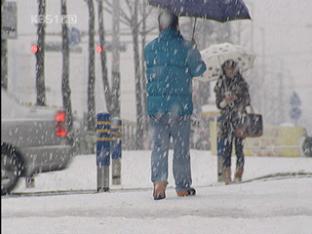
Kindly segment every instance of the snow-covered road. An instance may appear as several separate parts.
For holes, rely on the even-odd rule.
[[[192,164],[194,183],[198,193],[196,197],[182,198],[176,197],[174,189],[169,187],[166,200],[158,201],[152,200],[152,190],[135,190],[113,191],[109,193],[34,197],[2,198],[2,234],[74,234],[133,233],[175,233],[179,234],[188,233],[252,233],[311,234],[312,212],[312,178],[306,177],[300,177],[266,180],[259,180],[243,184],[226,186],[216,184],[215,157],[210,156],[208,152],[192,151]],[[95,177],[95,156],[78,156],[67,170],[53,173],[39,175],[36,179],[36,188],[29,191],[46,191],[56,189],[94,189],[96,184]],[[281,172],[312,172],[312,160],[307,158],[288,159],[282,158],[247,158],[246,173],[245,179],[249,179],[269,174]],[[149,177],[149,152],[124,152],[122,176],[124,188],[145,187],[150,186]],[[16,192],[26,192],[22,182]],[[169,181],[172,185],[172,176]]]

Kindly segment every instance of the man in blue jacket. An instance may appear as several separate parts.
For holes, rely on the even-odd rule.
[[[147,93],[147,111],[150,118],[153,131],[153,147],[151,159],[151,178],[154,185],[154,190],[153,195],[155,200],[164,199],[168,176],[168,153],[171,136],[173,139],[174,155],[173,156],[173,173],[175,180],[177,196],[182,196],[195,195],[196,191],[191,186],[192,182],[191,175],[189,142],[190,138],[191,115],[193,111],[192,94],[192,78],[203,74],[206,69],[206,67],[197,48],[183,38],[178,29],[178,17],[164,10],[158,17],[160,33],[159,37],[148,44],[145,48],[144,54],[146,63]]]

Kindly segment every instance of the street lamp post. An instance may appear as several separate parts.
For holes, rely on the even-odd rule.
[[[262,75],[261,79],[259,79],[261,86],[262,92],[263,90],[262,94],[264,97],[266,96],[265,91],[266,73],[266,46],[265,33],[265,29],[263,27],[259,27],[259,31],[261,32],[262,42],[262,63],[261,61],[262,70],[261,75]],[[261,100],[261,112],[264,113],[265,109],[265,103],[262,97]]]

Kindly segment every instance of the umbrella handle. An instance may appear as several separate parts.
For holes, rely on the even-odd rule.
[[[197,17],[196,16],[193,28],[192,39],[192,41],[195,41],[195,38],[194,38],[196,26],[197,21]]]

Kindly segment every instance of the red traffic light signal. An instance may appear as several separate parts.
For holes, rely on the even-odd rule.
[[[36,54],[39,50],[39,49],[38,45],[34,44],[31,46],[31,50],[33,54]]]
[[[96,47],[96,51],[97,53],[101,53],[104,52],[105,48],[104,50],[104,46],[98,45]]]

